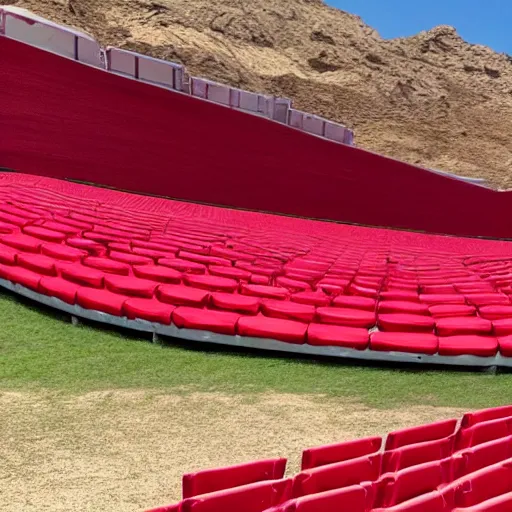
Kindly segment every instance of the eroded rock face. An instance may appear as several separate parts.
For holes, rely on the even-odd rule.
[[[69,24],[91,33],[102,42],[186,64],[192,73],[236,86],[293,98],[297,107],[342,122],[355,129],[357,144],[414,163],[469,175],[487,177],[495,186],[512,187],[512,142],[507,134],[512,133],[512,69],[510,56],[496,53],[487,47],[466,43],[451,26],[440,26],[408,38],[385,40],[358,17],[327,6],[320,0],[251,0],[70,0],[19,0],[16,4],[58,22]]]

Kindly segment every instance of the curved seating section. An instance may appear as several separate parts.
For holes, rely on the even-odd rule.
[[[512,506],[512,408],[508,406],[465,414],[460,423],[454,419],[392,432],[385,439],[374,437],[308,449],[303,452],[301,471],[294,476],[284,477],[286,459],[272,459],[188,474],[183,477],[183,499],[179,503],[153,509],[147,512],[221,512],[239,510],[255,512],[334,512],[342,510],[353,512],[510,512]]]
[[[27,175],[4,173],[0,181],[0,284],[82,317],[98,312],[100,320],[172,336],[282,350],[342,356],[381,359],[392,357],[407,360],[461,364],[506,365],[512,361],[512,259],[507,242],[454,238],[333,224],[204,206],[135,195]]]

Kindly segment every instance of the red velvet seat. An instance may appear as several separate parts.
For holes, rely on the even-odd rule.
[[[438,350],[438,337],[431,333],[407,332],[386,332],[378,331],[371,334],[370,339],[370,350],[391,352],[396,351],[434,355]]]
[[[128,276],[130,272],[130,267],[128,264],[102,257],[90,256],[83,259],[83,265],[94,269],[100,270],[106,273],[124,276]]]
[[[338,295],[333,299],[332,304],[334,306],[343,308],[362,309],[362,310],[375,311],[376,305],[376,300],[372,298],[368,297],[352,295]]]
[[[142,265],[133,267],[133,272],[136,277],[148,280],[150,280],[162,283],[175,284],[179,284],[183,275],[179,272],[173,269],[156,265]]]
[[[498,348],[498,340],[492,336],[470,335],[459,335],[455,336],[439,336],[439,354],[452,356],[459,355],[471,355],[483,357],[491,357],[497,354]]]
[[[364,350],[368,347],[369,339],[369,332],[364,328],[351,327],[314,323],[310,323],[307,332],[307,343],[314,346],[334,346],[358,349],[359,350]]]
[[[86,309],[99,311],[108,314],[116,316],[123,316],[123,308],[124,304],[129,297],[114,293],[108,290],[81,287],[77,291],[77,303],[82,307]]]
[[[380,450],[382,443],[382,437],[371,437],[348,441],[322,446],[307,449],[303,451],[302,455],[301,470],[305,470],[314,468],[361,457],[373,454]]]
[[[317,310],[317,317],[321,323],[340,325],[350,327],[356,327],[369,328],[376,324],[375,312],[357,309],[352,309],[337,307],[319,307]]]
[[[295,344],[301,344],[305,343],[306,339],[307,324],[290,320],[274,318],[270,318],[258,315],[250,317],[241,317],[238,322],[237,330],[239,335],[243,336],[268,338]]]
[[[432,332],[435,324],[434,320],[428,316],[403,313],[387,314],[378,314],[377,324],[382,331],[401,332]]]
[[[171,315],[175,308],[175,306],[163,303],[153,298],[128,298],[123,305],[123,310],[126,317],[130,319],[141,319],[152,322],[168,325],[171,323]]]
[[[492,323],[488,320],[478,317],[466,317],[457,317],[443,318],[436,321],[436,331],[439,336],[475,335],[489,335],[492,331]]]
[[[239,464],[227,467],[203,470],[198,472],[185,474],[182,481],[183,497],[184,499],[198,495],[204,494],[269,480],[277,480],[283,478],[286,466],[286,459],[282,458],[275,458]]]
[[[184,274],[183,279],[185,284],[192,287],[208,290],[214,292],[234,292],[238,287],[238,283],[236,280],[228,278],[210,275],[206,275]]]

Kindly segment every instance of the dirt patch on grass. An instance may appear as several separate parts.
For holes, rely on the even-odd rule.
[[[376,410],[346,400],[325,397],[281,394],[249,395],[231,395],[215,393],[187,393],[168,394],[150,391],[131,392],[113,391],[90,393],[77,397],[50,394],[0,393],[0,483],[4,512],[27,512],[44,510],[119,511],[131,512],[180,499],[181,476],[184,472],[275,456],[289,457],[288,473],[297,472],[302,448],[373,434],[381,434],[397,428],[459,415],[462,411],[452,408],[410,407],[406,409]]]

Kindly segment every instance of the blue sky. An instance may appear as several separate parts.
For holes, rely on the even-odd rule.
[[[512,0],[349,0],[323,0],[328,4],[357,15],[361,16],[364,22],[376,29],[382,37],[389,38],[412,35],[437,25],[453,25],[462,37],[469,42],[483,44],[489,46],[498,52],[504,52],[512,54]]]

